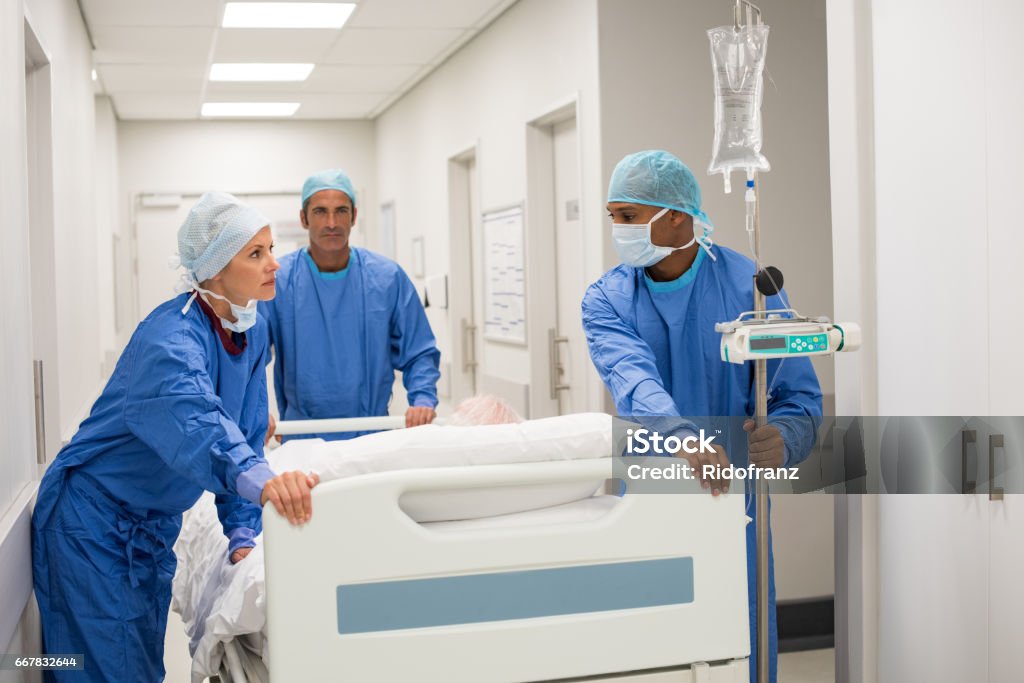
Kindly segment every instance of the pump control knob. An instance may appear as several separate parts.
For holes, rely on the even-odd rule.
[[[782,272],[777,268],[773,266],[768,266],[757,272],[755,280],[758,291],[765,296],[771,296],[778,293],[784,285],[784,280]]]

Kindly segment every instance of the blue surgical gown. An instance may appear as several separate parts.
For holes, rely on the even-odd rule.
[[[113,375],[70,443],[62,449],[41,480],[33,521],[33,579],[42,621],[44,652],[54,654],[84,654],[85,671],[46,672],[46,681],[162,681],[165,628],[176,559],[171,549],[180,531],[182,516],[206,489],[215,492],[218,511],[231,550],[250,545],[261,529],[259,499],[265,482],[274,475],[262,455],[268,417],[265,367],[268,351],[266,324],[260,321],[244,335],[228,336],[206,305],[196,301],[185,315],[181,312],[188,295],[183,294],[159,306],[139,325],[117,363]],[[220,334],[236,344],[230,353]]]
[[[755,413],[756,393],[753,362],[740,365],[723,362],[720,356],[720,334],[715,331],[715,323],[734,320],[740,313],[753,309],[753,261],[728,248],[713,246],[714,261],[701,249],[691,268],[672,282],[653,282],[643,269],[619,265],[589,287],[582,304],[583,325],[594,365],[613,396],[618,413],[625,416],[751,416]],[[809,359],[803,358],[768,362],[769,397],[768,412],[785,441],[785,465],[791,466],[806,458],[813,445],[822,410],[820,388]],[[751,682],[756,678],[756,548],[755,524],[747,524],[748,593],[751,635]],[[770,658],[771,681],[776,681],[777,640],[775,610],[774,571],[769,570]],[[778,297],[768,297],[767,308],[782,308]],[[756,515],[748,494],[748,515]],[[730,454],[744,450],[734,446]],[[782,416],[795,416],[789,422]]]
[[[274,355],[274,388],[281,420],[297,420],[377,416],[387,415],[396,369],[401,371],[410,406],[436,407],[440,354],[415,287],[401,268],[391,260],[362,248],[352,248],[348,267],[336,273],[321,273],[305,248],[281,257],[275,300],[260,303],[260,311],[268,320]],[[303,435],[331,440],[352,438],[364,432]]]

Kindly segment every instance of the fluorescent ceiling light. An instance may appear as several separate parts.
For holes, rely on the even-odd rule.
[[[298,81],[307,80],[314,67],[313,63],[214,63],[211,68],[209,77],[211,81],[263,81],[267,82]]]
[[[92,68],[91,73],[91,77],[94,82],[98,79],[98,75],[96,70]]]
[[[214,103],[207,102],[202,105],[201,115],[205,117],[281,117],[292,116],[299,109],[300,103],[259,102],[255,103],[220,102]]]
[[[355,3],[299,2],[227,2],[221,27],[230,28],[299,28],[338,29],[344,25],[355,8]]]

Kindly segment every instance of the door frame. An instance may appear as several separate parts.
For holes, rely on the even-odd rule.
[[[480,141],[477,139],[459,147],[448,156],[446,164],[448,199],[449,254],[448,293],[448,319],[450,347],[448,356],[451,360],[447,369],[450,380],[450,399],[454,405],[475,394],[478,385],[480,322],[475,319],[475,305],[473,287],[473,261],[479,248],[478,239],[474,240],[471,189],[479,197]],[[477,179],[476,184],[470,184],[469,165],[471,161],[475,163]],[[467,322],[470,329],[463,329],[463,321]],[[471,347],[472,353],[466,352]]]
[[[549,331],[557,328],[557,297],[545,295],[557,283],[553,125],[574,118],[579,133],[579,92],[575,91],[544,108],[542,112],[527,121],[525,127],[526,171],[527,175],[525,209],[526,231],[526,255],[527,341],[530,350],[530,382],[529,395],[530,415],[532,419],[559,415],[559,401],[551,394],[553,367],[552,352]],[[581,145],[577,145],[578,176],[582,184]],[[581,221],[585,220],[581,201]]]

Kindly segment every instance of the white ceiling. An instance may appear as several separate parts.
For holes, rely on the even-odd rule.
[[[219,28],[225,0],[81,0],[81,6],[95,46],[94,64],[98,77],[96,91],[110,95],[120,119],[199,119],[202,102],[300,102],[300,107],[293,119],[374,118],[508,8],[516,0],[352,0],[358,5],[343,29],[263,29]],[[301,83],[229,83],[208,81],[210,65],[215,62],[300,62],[316,64],[311,76]]]

